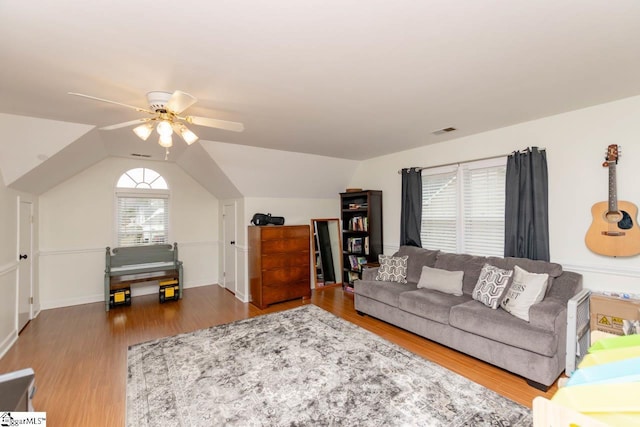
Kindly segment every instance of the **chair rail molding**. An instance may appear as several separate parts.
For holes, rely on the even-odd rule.
[[[563,266],[563,269],[569,271],[574,271],[580,273],[592,273],[627,277],[640,278],[640,268],[636,267],[630,267],[594,265],[574,264],[569,262],[553,261]]]
[[[13,261],[3,265],[0,265],[0,276],[3,276],[18,269],[18,263],[17,261]]]

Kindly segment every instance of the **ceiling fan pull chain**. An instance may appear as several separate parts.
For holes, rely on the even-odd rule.
[[[165,161],[168,160],[169,154],[169,148],[167,147],[164,149],[166,150],[165,153]]]

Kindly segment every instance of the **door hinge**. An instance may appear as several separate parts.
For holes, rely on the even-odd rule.
[[[34,302],[34,298],[32,297],[30,297],[29,302],[31,304],[35,303]]]

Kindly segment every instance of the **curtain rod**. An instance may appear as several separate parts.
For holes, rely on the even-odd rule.
[[[506,157],[516,152],[521,153],[527,152],[529,149],[528,147],[527,149],[516,151],[511,152],[507,154],[491,156],[472,160],[460,162],[453,162],[449,163],[430,166],[422,167],[412,167],[406,169],[416,169],[416,171],[421,171],[425,169],[429,169],[433,168],[450,166],[454,165],[458,165],[462,163],[467,163],[479,161],[490,160],[503,157]],[[547,149],[544,148],[532,147],[533,148],[538,148],[539,151],[543,151]],[[398,170],[398,174],[402,174],[402,169]]]

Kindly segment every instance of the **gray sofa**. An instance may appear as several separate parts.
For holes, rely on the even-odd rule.
[[[563,271],[559,264],[516,258],[500,258],[453,254],[413,247],[402,246],[395,256],[408,256],[406,277],[407,283],[402,283],[376,280],[377,268],[370,268],[363,271],[362,280],[355,281],[355,308],[359,314],[367,314],[464,353],[524,377],[531,386],[544,390],[554,383],[565,369],[566,341],[567,301],[582,289],[582,276],[576,273]],[[529,322],[517,318],[501,308],[493,309],[475,300],[471,296],[482,268],[485,263],[504,269],[513,269],[515,265],[533,273],[548,273],[550,278],[550,286],[542,302],[532,305],[529,311]],[[462,296],[456,296],[434,290],[416,287],[424,265],[450,271],[464,271]]]

